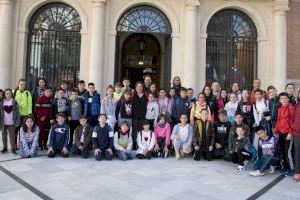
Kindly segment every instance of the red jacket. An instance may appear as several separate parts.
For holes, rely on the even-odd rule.
[[[294,121],[292,125],[292,133],[297,136],[300,137],[300,102],[298,103],[294,106],[294,113],[295,113],[294,117]]]
[[[50,117],[51,112],[51,108],[53,100],[53,97],[47,97],[43,95],[44,96],[39,97],[37,100],[35,107],[36,114],[38,119],[38,121],[41,117],[45,116],[47,117],[45,118]]]
[[[294,107],[290,104],[286,105],[288,106],[283,106],[281,105],[278,109],[278,115],[276,124],[274,132],[277,133],[275,134],[281,133],[285,134],[292,133],[292,126],[294,119]]]

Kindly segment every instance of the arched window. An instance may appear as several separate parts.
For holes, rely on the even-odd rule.
[[[169,34],[172,32],[170,23],[168,19],[161,11],[154,7],[150,6],[138,6],[132,8],[125,13],[120,19],[117,26],[117,31],[124,32],[130,32],[151,33],[162,33]]]
[[[235,9],[224,9],[215,14],[210,20],[208,25],[207,32],[208,36],[207,40],[206,73],[206,83],[209,84],[214,81],[218,81],[224,89],[229,89],[233,82],[238,82],[241,88],[250,88],[253,79],[256,75],[257,63],[257,31],[254,22],[244,13]]]
[[[36,11],[30,20],[29,25],[28,50],[27,59],[27,65],[26,74],[29,88],[33,88],[36,82],[37,78],[41,77],[45,78],[50,86],[54,87],[58,86],[59,82],[63,80],[68,80],[71,88],[78,81],[80,64],[80,53],[81,35],[80,37],[81,23],[78,12],[73,8],[66,4],[60,3],[50,3],[45,5]]]

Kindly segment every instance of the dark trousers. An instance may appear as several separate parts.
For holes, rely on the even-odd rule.
[[[252,156],[253,155],[249,152],[245,150],[240,150],[240,148],[237,152],[233,152],[232,157],[233,164],[234,163],[238,163],[239,165],[244,166],[244,161],[247,160],[251,160]]]
[[[145,119],[138,119],[134,118],[133,120],[132,118],[132,134],[133,146],[133,150],[137,150],[137,144],[136,140],[137,136],[137,133],[142,130],[142,121]]]
[[[57,154],[61,154],[62,156],[62,157],[66,158],[69,157],[69,153],[65,154],[62,152],[62,148],[53,148],[53,152],[49,153],[48,156],[50,158],[54,158]]]
[[[109,152],[108,150],[101,150],[101,152],[99,152],[97,156],[95,154],[95,159],[98,161],[100,161],[104,159],[108,160],[112,160],[112,156]]]
[[[135,156],[139,159],[151,159],[152,155],[152,151],[148,151],[146,155],[142,154],[138,154]]]
[[[98,116],[90,115],[92,116],[87,116],[87,121],[90,126],[93,127],[97,126],[99,122],[98,121]]]
[[[82,158],[88,158],[89,155],[92,148],[92,145],[91,145],[87,147],[82,150],[81,150],[74,144],[71,149],[72,156],[73,155],[81,155]]]
[[[269,166],[275,166],[279,164],[279,158],[276,158],[269,155],[263,155],[263,156],[255,161],[254,165],[254,169],[258,170],[262,173],[268,169],[271,167]]]
[[[279,145],[282,161],[283,168],[285,168],[291,170],[293,167],[293,160],[291,150],[291,140],[288,140],[286,139],[287,135],[285,134],[279,133]]]
[[[201,160],[201,156],[203,156],[207,161],[211,161],[212,159],[212,151],[209,151],[208,147],[200,147],[200,149],[195,151],[194,154],[193,158],[195,158],[193,159],[197,161]]]
[[[73,138],[74,132],[76,128],[80,123],[79,124],[79,120],[72,120],[69,122],[70,130],[70,136],[69,143],[69,147],[72,147],[73,142]]]
[[[300,138],[299,136],[295,136],[294,134],[294,151],[295,167],[295,172],[296,174],[300,174]]]
[[[157,139],[157,143],[159,146],[159,150],[157,151],[154,150],[153,152],[153,156],[156,157],[158,157],[158,153],[160,153],[162,156],[164,152],[165,142],[166,138],[158,137]]]

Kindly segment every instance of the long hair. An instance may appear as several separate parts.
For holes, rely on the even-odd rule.
[[[24,123],[23,128],[24,132],[27,132],[28,130],[28,126],[27,128],[26,122],[29,118],[30,119],[34,122],[32,129],[32,131],[35,131],[36,129],[36,124],[34,118],[30,116],[29,116],[24,119]]]

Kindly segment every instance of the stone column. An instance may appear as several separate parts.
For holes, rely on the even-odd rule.
[[[178,76],[182,78],[182,71],[183,73],[182,64],[182,57],[183,59],[181,52],[182,52],[180,46],[181,48],[180,41],[180,35],[178,34],[172,34],[172,48],[171,65],[171,75],[170,80],[164,80],[167,82],[169,81],[170,87],[172,87],[172,81],[175,76]]]
[[[199,56],[199,60],[198,58],[199,63],[197,69],[197,84],[195,88],[195,94],[199,94],[197,93],[203,90],[201,89],[205,86],[206,80],[206,43],[207,35],[208,34],[204,33],[200,35],[199,50],[200,48]]]
[[[0,72],[1,76],[0,81],[0,87],[4,89],[8,88],[10,84],[10,77],[12,76],[11,71],[12,50],[13,20],[14,17],[13,12],[13,1],[11,0],[0,0],[0,42],[1,46],[0,51]]]
[[[288,9],[288,1],[286,0],[276,0],[273,2],[273,6],[274,28],[274,39],[273,43],[274,47],[273,62],[273,67],[274,69],[272,74],[273,78],[273,83],[277,88],[278,91],[283,91],[285,87],[287,76],[287,21],[286,12]]]
[[[89,74],[89,78],[90,82],[94,82],[96,89],[101,89],[102,87],[104,74],[102,73],[104,72],[103,67],[104,62],[103,61],[104,55],[103,50],[104,52],[104,30],[105,8],[105,1],[107,0],[92,0],[92,10],[91,37],[90,58]]]
[[[197,9],[199,5],[200,5],[199,0],[186,0],[185,3],[185,21],[184,42],[184,63],[183,82],[183,86],[186,87],[190,87],[195,88],[197,84],[197,23]]]

